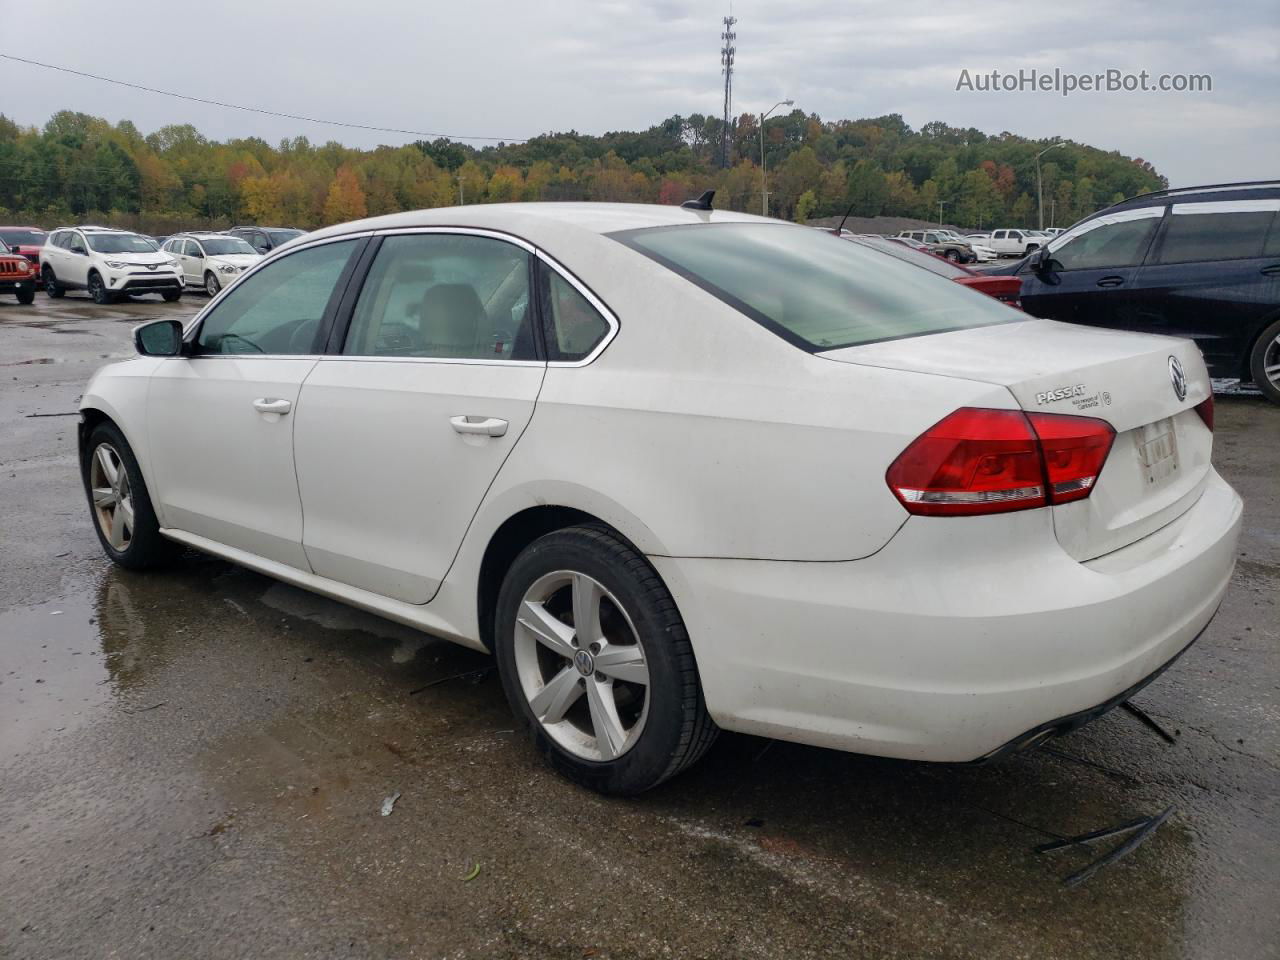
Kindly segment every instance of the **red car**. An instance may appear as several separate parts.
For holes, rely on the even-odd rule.
[[[46,232],[36,227],[10,226],[0,226],[0,240],[13,252],[25,257],[38,267],[41,248],[44,244],[47,236]]]
[[[0,240],[0,294],[14,293],[21,304],[30,304],[34,302],[37,280],[37,269],[26,257],[10,251],[9,247]]]
[[[903,238],[889,238],[874,236],[852,236],[845,239],[872,247],[891,256],[915,264],[936,274],[947,277],[1015,307],[1020,307],[1021,279],[1016,276],[990,275],[969,269],[918,248],[913,241]]]

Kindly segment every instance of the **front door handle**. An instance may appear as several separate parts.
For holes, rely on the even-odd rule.
[[[465,416],[455,416],[450,418],[450,422],[455,432],[465,435],[479,435],[493,437],[503,437],[507,431],[509,424],[507,420],[495,418],[488,418]]]
[[[291,402],[285,399],[267,398],[259,398],[253,401],[253,408],[259,412],[266,414],[277,414],[281,415],[288,414],[291,409]]]
[[[1121,286],[1124,282],[1124,278],[1119,276],[1108,276],[1097,281],[1096,285],[1099,287],[1114,287]]]
[[[1280,264],[1274,264],[1263,267],[1260,272],[1264,275],[1271,276],[1280,275]]]

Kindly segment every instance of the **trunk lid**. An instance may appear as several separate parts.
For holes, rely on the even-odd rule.
[[[1052,507],[1058,541],[1073,558],[1082,561],[1106,554],[1146,536],[1180,516],[1199,496],[1210,470],[1212,433],[1194,408],[1211,395],[1211,385],[1201,354],[1192,341],[1032,319],[1019,322],[856,346],[819,354],[834,361],[906,370],[1004,385],[1023,410],[1034,412],[1095,417],[1107,421],[1117,431],[1113,447],[1089,498]],[[1180,369],[1184,393],[1175,384],[1175,367]]]

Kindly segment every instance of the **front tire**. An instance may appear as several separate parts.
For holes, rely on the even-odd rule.
[[[210,298],[215,297],[220,292],[221,286],[219,281],[214,272],[210,271],[205,274],[205,291]]]
[[[949,249],[944,252],[945,259],[957,264],[960,260],[960,254],[957,250]]]
[[[694,764],[713,742],[718,730],[707,713],[689,637],[670,593],[646,559],[610,529],[597,523],[548,533],[521,552],[507,573],[497,601],[495,651],[504,690],[515,714],[551,767],[570,780],[603,793],[629,795],[646,791]]]
[[[95,272],[91,272],[88,277],[88,292],[95,304],[102,305],[106,305],[112,303],[114,298],[110,291],[108,291],[100,275]]]
[[[43,269],[41,280],[47,296],[54,299],[63,297],[65,293],[65,289],[59,284],[52,268],[47,265]]]
[[[1266,398],[1275,404],[1280,404],[1280,319],[1266,327],[1255,343],[1250,353],[1250,372],[1254,382]]]
[[[16,295],[18,303],[24,305],[31,305],[35,299],[35,289],[27,290],[18,291]]]
[[[177,556],[181,549],[160,534],[158,522],[135,456],[124,436],[115,424],[105,421],[93,428],[88,439],[82,464],[82,476],[95,529],[104,551],[113,562],[130,569],[141,570],[163,565]]]
[[[180,300],[182,296],[182,290],[167,290],[162,292],[162,297],[165,302],[171,303]]]

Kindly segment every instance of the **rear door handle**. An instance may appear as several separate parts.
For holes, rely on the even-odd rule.
[[[479,435],[493,437],[503,437],[507,431],[509,424],[507,420],[495,418],[486,418],[466,416],[455,416],[450,418],[450,422],[455,432],[465,435]]]
[[[1280,275],[1280,264],[1274,264],[1263,267],[1260,272],[1265,275],[1272,276]]]
[[[1124,282],[1124,278],[1119,276],[1108,276],[1097,281],[1096,285],[1099,287],[1114,287],[1121,286]]]
[[[282,415],[290,413],[291,408],[291,402],[285,399],[267,398],[259,398],[253,401],[253,407],[259,412],[266,414],[278,414]]]

